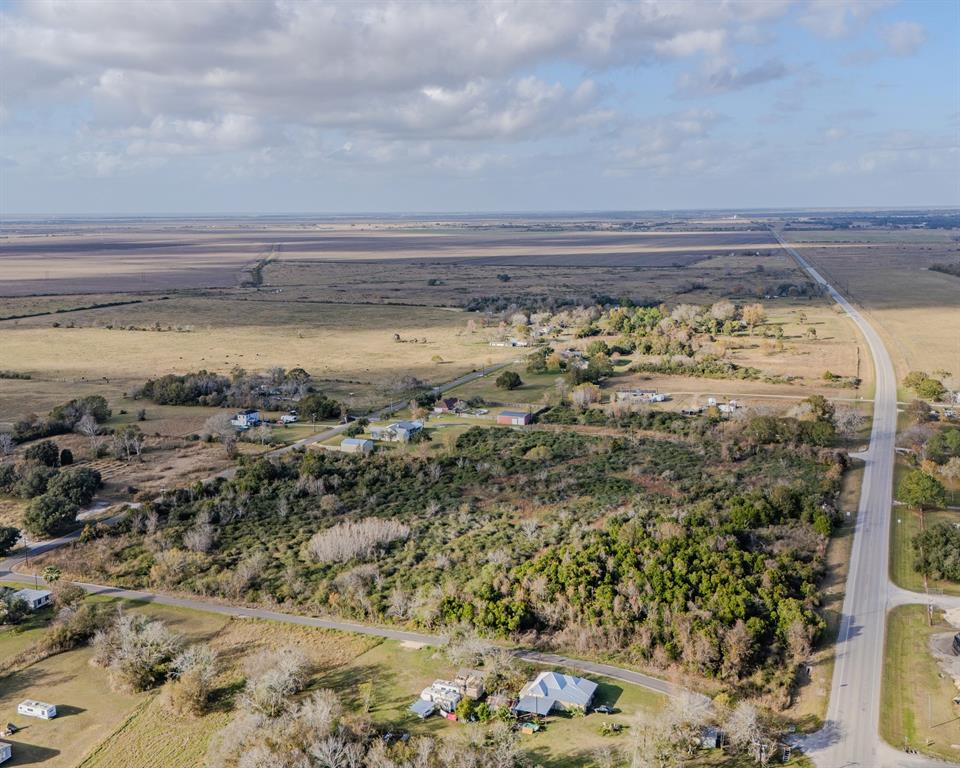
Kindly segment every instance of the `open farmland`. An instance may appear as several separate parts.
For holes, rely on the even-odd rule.
[[[786,229],[785,237],[830,280],[866,310],[885,342],[901,379],[909,370],[946,371],[953,375],[953,384],[960,384],[960,335],[957,330],[960,313],[960,278],[929,269],[934,264],[960,262],[960,234],[955,230],[908,230],[818,231]]]
[[[23,412],[25,400],[39,394],[30,409],[42,411],[47,404],[69,399],[77,386],[115,396],[154,376],[203,369],[227,373],[237,365],[257,372],[274,366],[307,368],[324,389],[349,401],[354,392],[358,407],[384,401],[405,375],[439,383],[485,364],[517,356],[513,350],[490,347],[483,333],[467,334],[465,314],[453,310],[403,307],[283,304],[203,298],[184,298],[150,304],[72,313],[73,327],[51,328],[48,317],[0,324],[4,356],[33,377],[29,380],[4,380],[0,386],[0,421],[10,421]],[[122,330],[119,325],[139,327],[145,330]],[[158,324],[163,330],[146,330]]]

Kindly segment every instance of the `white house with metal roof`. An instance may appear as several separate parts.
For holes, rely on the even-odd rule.
[[[518,712],[541,715],[547,715],[551,710],[588,709],[592,701],[598,684],[586,679],[550,671],[544,671],[521,689],[518,702],[513,709]]]
[[[43,589],[24,588],[15,592],[10,596],[12,600],[23,600],[27,605],[30,610],[36,610],[50,604],[52,591]]]
[[[418,420],[403,420],[384,426],[370,426],[369,431],[373,440],[380,441],[401,442],[405,443],[410,441],[411,438],[423,429],[423,422]]]

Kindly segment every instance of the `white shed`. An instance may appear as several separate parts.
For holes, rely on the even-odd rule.
[[[46,719],[53,719],[57,714],[55,705],[34,700],[24,700],[18,704],[17,710],[18,714]]]

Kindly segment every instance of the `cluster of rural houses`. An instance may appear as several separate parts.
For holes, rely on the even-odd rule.
[[[592,704],[598,685],[590,680],[553,671],[543,671],[524,686],[516,697],[509,697],[501,693],[493,694],[485,698],[491,709],[506,708],[522,719],[544,717],[553,712],[572,711],[588,712]],[[465,669],[460,671],[454,681],[436,680],[422,691],[418,700],[410,706],[410,710],[422,719],[428,717],[436,712],[446,719],[457,720],[456,709],[463,698],[479,700],[485,697],[484,674],[478,670]]]

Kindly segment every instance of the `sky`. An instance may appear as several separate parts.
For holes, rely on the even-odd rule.
[[[317,2],[285,0],[121,0],[0,0],[0,214],[105,214],[574,211],[807,207],[960,206],[960,0],[737,0],[638,2]]]

